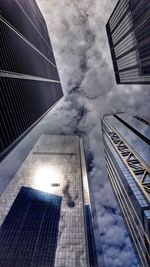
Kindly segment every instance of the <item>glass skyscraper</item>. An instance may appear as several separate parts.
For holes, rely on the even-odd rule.
[[[17,143],[52,107],[63,95],[59,77],[53,52],[45,22],[43,17],[35,1],[33,0],[0,0],[0,10],[1,14],[0,18],[1,34],[1,65],[0,76],[1,80],[0,101],[0,161]]]
[[[117,83],[130,84],[150,84],[150,0],[119,0],[106,26],[109,44],[113,63],[115,75]]]
[[[98,265],[98,260],[95,243],[94,232],[94,222],[92,214],[91,203],[82,139],[76,136],[70,136],[42,135],[18,171],[5,190],[0,199],[0,267],[9,267],[28,267],[63,267],[101,267],[102,265]]]
[[[107,115],[102,119],[102,126],[107,172],[114,191],[119,204],[134,248],[141,267],[149,267],[150,259],[150,125],[149,121],[138,116],[133,116],[122,113]]]

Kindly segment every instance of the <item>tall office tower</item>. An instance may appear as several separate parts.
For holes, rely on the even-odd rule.
[[[150,0],[119,0],[106,26],[107,33],[113,64],[116,79],[117,83],[128,84],[150,84]]]
[[[56,136],[42,135],[28,156],[19,170],[2,195],[0,201],[0,222],[1,226],[0,233],[0,266],[28,267],[32,266],[39,267],[98,267],[93,228],[93,220],[91,214],[91,206],[83,146],[82,141],[79,137],[73,136]]]
[[[63,95],[58,73],[48,33],[44,19],[35,1],[33,0],[0,0],[0,4],[1,14],[0,18],[1,34],[1,65],[0,76],[1,80],[0,101],[0,160],[9,152],[38,121],[42,118]]]
[[[104,116],[102,123],[102,128],[106,163],[108,174],[110,180],[123,215],[124,220],[126,224],[137,256],[141,267],[149,267],[150,259],[150,145],[150,122],[137,116],[132,116],[122,113],[119,114]]]

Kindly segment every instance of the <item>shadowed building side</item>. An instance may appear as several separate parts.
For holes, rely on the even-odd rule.
[[[1,254],[0,258],[1,266],[13,266],[17,267],[22,266],[35,266],[39,267],[44,266],[53,266],[55,257],[56,248],[58,236],[58,226],[60,215],[61,201],[61,197],[47,193],[27,187],[22,186],[8,214],[5,219],[0,231],[0,248]]]
[[[23,0],[0,0],[1,14],[0,18],[1,32],[1,66],[0,75],[1,79],[0,102],[0,160],[2,160],[7,154],[24,136],[35,124],[39,122],[58,101],[63,95],[57,68],[45,21],[35,1]]]

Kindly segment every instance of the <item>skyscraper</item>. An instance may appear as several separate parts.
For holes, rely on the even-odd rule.
[[[93,223],[91,205],[84,153],[82,140],[76,136],[56,136],[42,135],[18,171],[5,190],[0,199],[0,223],[1,227],[0,232],[0,267],[12,266],[19,267],[28,267],[32,266],[39,267],[98,267],[93,228]]]
[[[51,44],[49,38],[48,33],[44,19],[35,1],[33,0],[0,0],[1,18],[0,16],[1,34],[1,66],[0,75],[1,79],[0,102],[0,160],[7,154],[40,119],[44,116],[63,95],[59,77],[55,61]]]
[[[102,124],[103,138],[106,163],[109,178],[122,212],[123,216],[125,222],[132,242],[141,267],[148,267],[150,262],[150,145],[150,122],[138,116],[132,116],[122,113],[114,115],[107,115],[103,117]]]
[[[117,83],[130,84],[150,84],[150,0],[119,0],[106,26],[107,33],[113,64],[116,79]]]

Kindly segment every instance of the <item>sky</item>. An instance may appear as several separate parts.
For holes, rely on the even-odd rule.
[[[149,86],[131,85],[117,85],[115,81],[105,27],[107,21],[118,0],[37,0],[37,1],[46,21],[63,89],[64,96],[48,115],[35,127],[1,164],[0,169],[1,191],[3,191],[5,187],[12,178],[42,133],[47,134],[78,134],[83,137],[86,155],[89,171],[89,178],[91,185],[97,212],[101,242],[104,254],[105,267],[138,267],[131,244],[124,225],[119,208],[116,201],[110,184],[107,176],[104,157],[100,120],[105,113],[121,111],[136,115],[141,115],[147,118],[149,117],[150,103],[150,90]]]

